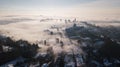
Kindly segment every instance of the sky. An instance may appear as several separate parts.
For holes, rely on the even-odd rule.
[[[29,15],[33,14],[34,15],[39,15],[39,14],[54,16],[66,16],[73,17],[90,18],[97,18],[95,17],[104,18],[102,17],[107,18],[115,18],[119,19],[120,13],[120,0],[0,0],[0,15],[5,15],[16,14]]]

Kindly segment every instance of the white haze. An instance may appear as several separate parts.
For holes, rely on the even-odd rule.
[[[51,47],[52,47],[55,54],[61,53],[63,51],[68,52],[72,52],[72,50],[76,52],[74,53],[83,53],[81,49],[78,49],[80,48],[76,46],[76,42],[74,41],[73,40],[73,44],[71,44],[68,38],[64,35],[63,34],[63,38],[62,38],[58,35],[49,35],[49,33],[43,31],[48,30],[50,30],[54,32],[55,33],[57,33],[57,30],[55,29],[51,29],[51,26],[55,26],[54,25],[58,27],[61,27],[60,30],[61,28],[60,32],[62,32],[64,34],[64,29],[67,27],[71,26],[73,24],[67,25],[66,26],[63,18],[63,21],[60,21],[59,18],[50,19],[42,22],[39,21],[42,19],[51,18],[53,17],[37,16],[30,17],[26,16],[28,17],[24,16],[8,16],[6,17],[1,17],[0,22],[1,23],[4,21],[2,20],[6,21],[7,20],[8,22],[11,21],[10,23],[6,24],[0,25],[0,34],[2,34],[2,35],[11,37],[15,40],[19,40],[21,39],[29,41],[31,43],[38,43],[38,42],[46,40],[49,46],[46,46],[41,43],[39,43],[39,47],[41,47],[40,52],[46,52],[47,49]],[[17,18],[15,19],[22,18],[29,18],[33,20],[28,20],[24,21],[24,20],[17,22],[11,22],[14,21],[13,19]],[[54,39],[59,38],[60,40],[64,42],[64,46],[63,48],[59,45],[61,44],[56,43],[56,40]]]

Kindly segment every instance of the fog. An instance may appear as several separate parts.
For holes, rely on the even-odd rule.
[[[52,47],[54,52],[56,55],[64,51],[65,52],[70,52],[74,51],[76,53],[83,53],[81,49],[80,49],[75,45],[76,43],[75,41],[71,41],[74,43],[71,44],[70,40],[65,35],[64,30],[68,27],[72,25],[72,23],[68,25],[65,24],[64,20],[63,18],[61,22],[60,19],[61,18],[55,18],[53,19],[52,17],[40,16],[35,16],[31,17],[25,16],[5,16],[0,19],[0,34],[2,35],[11,37],[14,40],[18,40],[23,39],[21,40],[26,40],[31,43],[35,43],[39,44],[39,47],[41,47],[40,52],[46,52],[48,48]],[[62,48],[60,43],[56,43],[56,38],[59,38],[60,41],[63,41],[64,45]],[[58,32],[57,29],[52,29],[52,27],[56,27],[60,28]],[[43,44],[44,40],[46,40],[47,44],[47,46]],[[51,31],[55,34],[54,35],[50,35],[49,31]],[[62,39],[61,36],[57,33],[59,32],[63,33],[62,34]]]

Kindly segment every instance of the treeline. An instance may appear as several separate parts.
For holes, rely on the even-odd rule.
[[[35,56],[39,47],[38,46],[37,44],[30,44],[28,41],[22,40],[15,41],[10,38],[11,37],[0,36],[0,65],[12,60],[16,58],[22,56],[20,57],[27,58],[31,58]]]

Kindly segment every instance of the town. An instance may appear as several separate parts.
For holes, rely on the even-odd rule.
[[[53,24],[48,28],[43,29],[44,35],[51,38],[42,39],[37,41],[36,41],[33,43],[23,39],[17,40],[15,40],[11,37],[0,35],[0,67],[5,67],[9,66],[16,67],[119,67],[120,65],[120,32],[119,27],[112,26],[108,26],[102,27],[98,25],[90,23],[89,21],[78,21],[76,18],[72,20],[70,19],[58,19],[56,20],[62,23],[61,25]],[[42,19],[38,22],[41,23],[43,23],[48,22],[55,19]]]

